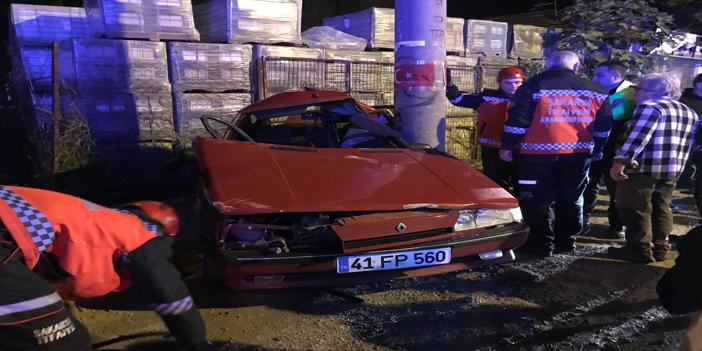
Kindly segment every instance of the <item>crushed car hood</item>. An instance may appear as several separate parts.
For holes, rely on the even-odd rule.
[[[483,207],[502,208],[517,208],[517,201],[501,188],[484,176],[459,160],[405,149],[334,149],[295,147],[248,142],[198,138],[193,144],[198,163],[204,179],[207,198],[222,215],[241,215],[288,212],[391,211],[418,208],[425,206],[450,209]]]

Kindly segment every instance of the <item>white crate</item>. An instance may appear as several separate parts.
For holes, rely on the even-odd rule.
[[[446,20],[445,43],[446,51],[454,53],[463,53],[465,49],[464,30],[465,20],[461,18],[457,18],[447,17]]]
[[[252,49],[251,45],[220,44],[172,42],[168,46],[170,77],[174,91],[181,92],[196,91],[203,92],[250,91],[251,87],[251,71]]]
[[[508,24],[503,22],[499,22],[483,20],[478,20],[468,19],[465,25],[465,44],[466,54],[484,54],[488,56],[507,57],[507,48]]]
[[[169,93],[171,89],[166,61],[165,43],[159,42],[107,39],[81,39],[72,41],[73,59],[76,69],[76,79],[79,90],[84,93],[88,93],[96,91],[124,92],[162,92]]]
[[[47,6],[42,5],[10,4],[11,19],[10,17],[12,31],[14,32],[14,39],[18,45],[50,45],[52,42],[75,38],[84,38],[88,37],[88,22],[85,10],[79,7]]]
[[[191,0],[85,0],[84,3],[91,30],[94,36],[103,36],[116,38],[166,40],[189,40],[198,41],[201,37],[195,28]]]
[[[261,43],[265,44],[280,43],[302,44],[301,33],[302,0],[212,0],[194,7],[195,18],[197,27],[202,35],[203,41],[223,43]]]
[[[215,94],[197,93],[174,93],[174,102],[176,129],[180,137],[187,140],[192,140],[195,136],[210,137],[200,119],[203,115],[222,119],[229,122],[239,110],[247,106],[251,103],[251,95],[242,93],[219,93]],[[222,127],[222,125],[214,124],[213,127]]]
[[[330,26],[340,31],[368,40],[368,48],[375,48],[394,49],[395,23],[395,14],[394,9],[373,7],[359,12],[338,16],[324,18],[323,22],[325,26]]]

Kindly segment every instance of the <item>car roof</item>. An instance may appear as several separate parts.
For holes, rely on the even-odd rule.
[[[349,95],[343,92],[323,90],[305,90],[301,91],[293,91],[280,93],[272,96],[250,105],[241,110],[240,113],[245,114],[262,111],[285,108],[304,105],[310,105],[349,100],[354,100],[360,108],[367,112],[375,111],[375,109],[354,99]]]

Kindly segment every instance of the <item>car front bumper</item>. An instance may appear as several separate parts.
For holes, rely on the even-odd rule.
[[[247,257],[237,255],[229,250],[216,247],[212,244],[208,245],[205,257],[206,270],[216,275],[227,287],[238,290],[276,289],[298,287],[322,287],[425,276],[464,270],[486,265],[500,263],[514,260],[514,255],[511,250],[521,245],[526,241],[529,231],[528,227],[522,223],[515,223],[498,228],[491,229],[472,235],[459,236],[449,239],[425,243],[394,247],[390,249],[363,253],[374,253],[451,247],[452,257],[450,264],[394,270],[339,274],[336,270],[336,258],[346,254],[310,255],[290,255]],[[499,250],[503,253],[499,258],[482,260],[478,254]]]

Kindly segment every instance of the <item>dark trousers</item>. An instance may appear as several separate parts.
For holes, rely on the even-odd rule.
[[[4,351],[57,351],[74,350],[79,351],[92,350],[88,332],[84,326],[72,316],[61,300],[57,302],[28,310],[21,310],[13,313],[0,316],[0,349]],[[4,309],[13,307],[22,302],[28,304],[53,294],[53,290],[47,282],[32,272],[21,262],[0,263],[0,280],[3,286],[0,290],[0,304]]]
[[[695,202],[701,218],[702,216],[702,174],[698,174],[702,171],[702,152],[695,152],[689,157],[693,159],[696,170],[698,170],[697,174],[695,174],[694,183],[694,196]]]
[[[506,190],[512,192],[516,187],[516,181],[515,162],[504,162],[499,156],[499,149],[490,147],[481,147],[481,158],[483,170],[483,173],[489,178]],[[516,152],[513,152],[514,157],[517,157]]]
[[[616,140],[618,136],[617,130],[622,128],[614,128],[603,150],[603,159],[592,163],[590,167],[588,184],[584,192],[584,203],[583,207],[584,213],[584,222],[588,223],[596,205],[600,187],[600,183],[603,179],[609,195],[608,217],[610,230],[615,231],[619,231],[623,226],[618,216],[615,199],[616,199],[616,192],[617,182],[611,178],[609,172],[613,162]]]
[[[574,246],[577,234],[582,230],[582,195],[587,183],[587,176],[590,164],[590,154],[571,154],[555,156],[521,156],[518,162],[518,184],[521,197],[521,207],[525,221],[530,227],[530,233],[527,244],[535,249],[549,252],[556,248],[568,249]]]
[[[673,192],[676,183],[676,179],[658,179],[646,174],[631,174],[627,180],[619,183],[617,189],[617,206],[620,218],[626,227],[626,243],[629,248],[644,253],[648,253],[653,245],[654,250],[667,250],[668,244],[668,235],[672,232],[673,218],[670,206]]]

